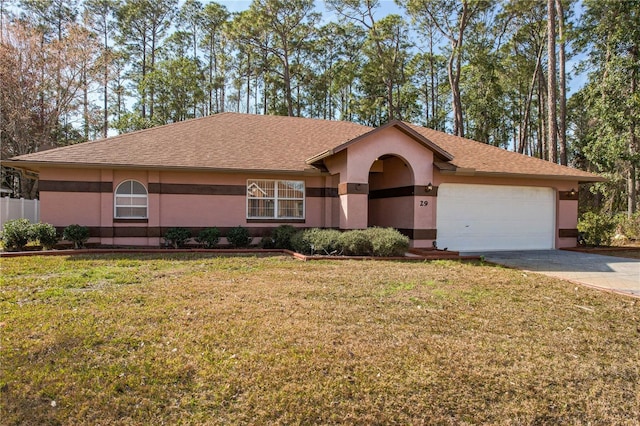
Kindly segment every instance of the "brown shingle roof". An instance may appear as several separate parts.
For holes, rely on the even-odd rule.
[[[455,136],[434,130],[407,123],[406,124],[417,132],[449,153],[454,157],[447,165],[442,167],[444,170],[463,169],[465,174],[500,175],[518,175],[532,177],[547,177],[574,178],[584,182],[603,181],[604,179],[594,174],[577,169],[556,164],[547,161],[506,150],[472,140]]]
[[[232,113],[221,114],[180,122],[91,142],[15,157],[11,162],[14,166],[47,164],[158,168],[169,168],[301,172],[310,167],[304,160],[312,158],[322,158],[333,151],[376,129],[350,122]],[[583,181],[602,180],[592,174],[508,151],[478,142],[406,123],[396,122],[399,128],[409,128],[425,139],[421,141],[427,147],[433,145],[441,149],[443,160],[454,157],[443,169],[461,169],[478,174],[510,175],[571,178]]]
[[[310,167],[303,161],[317,153],[331,148],[372,130],[368,127],[349,122],[231,113],[223,113],[125,134],[101,140],[15,157],[18,161],[72,164],[202,169],[302,171]]]

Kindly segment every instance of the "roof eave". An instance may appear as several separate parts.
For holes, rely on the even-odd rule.
[[[83,163],[61,162],[43,162],[11,160],[2,161],[2,164],[13,168],[38,172],[43,168],[53,168],[102,169],[106,168],[110,169],[161,170],[225,173],[285,174],[288,175],[321,175],[326,173],[316,167],[312,167],[297,169],[278,169],[260,168],[250,169],[224,168],[181,166],[120,164],[110,163]]]
[[[329,157],[335,153],[333,149],[331,149],[323,152],[307,159],[306,158],[305,163],[309,165],[313,165],[313,164],[323,160],[328,157]]]
[[[467,176],[493,177],[504,178],[534,179],[537,180],[554,180],[569,181],[581,183],[588,183],[603,182],[607,180],[607,179],[597,175],[587,176],[566,175],[544,174],[518,173],[494,172],[479,171],[472,169],[459,169],[455,170],[440,170],[440,173],[444,175]]]

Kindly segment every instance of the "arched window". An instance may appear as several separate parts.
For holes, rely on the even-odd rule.
[[[120,183],[116,189],[115,194],[114,210],[115,218],[132,219],[147,219],[148,209],[148,200],[147,191],[142,183],[132,180],[128,180]]]

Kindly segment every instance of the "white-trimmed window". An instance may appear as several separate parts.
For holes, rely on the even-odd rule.
[[[114,214],[115,218],[122,219],[147,219],[148,209],[148,197],[146,188],[139,182],[132,180],[128,180],[120,183],[115,191]]]
[[[305,190],[304,181],[274,180],[263,180],[249,179],[247,182],[247,219],[304,219],[305,215]]]

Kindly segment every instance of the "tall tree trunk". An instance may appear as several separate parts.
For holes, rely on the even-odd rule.
[[[452,104],[454,120],[454,124],[453,131],[454,135],[464,137],[464,130],[462,106],[460,92],[459,84],[461,60],[461,53],[457,43],[452,46],[453,47],[451,55],[448,61],[447,67],[450,86],[452,91]]]
[[[566,38],[564,23],[564,12],[562,0],[555,0],[558,23],[559,49],[558,57],[559,67],[559,86],[560,94],[559,103],[558,132],[559,136],[558,138],[560,161],[562,165],[568,165],[567,150],[566,110],[567,93],[566,86],[566,56],[565,51],[566,43],[565,36]]]
[[[147,57],[146,41],[146,37],[143,37],[142,44],[142,82],[146,78],[147,66],[146,61],[147,63],[146,55]],[[146,118],[146,107],[147,103],[146,94],[146,90],[143,89],[140,100],[141,106],[141,115],[143,119]]]
[[[544,48],[544,43],[541,43],[537,58],[536,64],[529,92],[526,100],[524,112],[524,117],[521,126],[522,131],[521,131],[518,149],[518,152],[522,154],[524,153],[526,143],[528,136],[529,118],[530,116],[531,104],[537,79],[538,79],[538,74],[541,64],[541,58]]]
[[[152,72],[155,70],[156,41],[156,35],[154,30],[151,39],[151,43],[150,62],[151,60],[149,71]],[[154,85],[152,84],[150,88],[149,99],[149,118],[152,119],[154,114],[155,94]]]
[[[289,117],[293,116],[293,105],[291,87],[291,81],[289,61],[288,55],[285,48],[285,52],[283,60],[283,64],[284,68],[283,72],[284,74],[285,98],[287,106],[287,112]]]
[[[550,162],[557,163],[557,153],[558,149],[557,138],[556,96],[557,91],[556,70],[556,46],[555,23],[556,19],[555,14],[555,0],[548,0],[547,4],[548,10],[547,33],[548,66],[547,79],[547,116],[549,160]]]
[[[105,16],[103,26],[104,30],[103,35],[103,57],[104,62],[103,67],[104,67],[103,80],[103,119],[102,138],[108,138],[108,120],[109,116],[108,107],[108,94],[109,72],[109,65],[111,62],[112,56],[108,46],[109,39],[108,26],[106,17]]]
[[[547,127],[546,126],[545,115],[546,111],[545,106],[546,105],[545,88],[544,80],[545,80],[544,72],[540,72],[538,82],[538,141],[537,152],[540,159],[548,159]]]
[[[431,108],[431,113],[432,121],[436,119],[436,94],[435,71],[435,66],[433,44],[433,32],[430,32],[429,41],[429,60],[430,76]]]
[[[630,165],[628,175],[628,216],[630,217],[636,212],[637,196],[637,174],[635,158],[637,157],[638,149],[638,142],[636,132],[636,122],[635,118],[631,118],[629,130],[630,132],[629,149]],[[637,46],[634,46],[630,52],[633,59],[633,64],[631,71],[630,92],[633,97],[637,90],[637,77],[638,79],[636,64],[638,60],[638,51]]]
[[[246,94],[246,110],[247,114],[250,113],[250,109],[251,87],[251,53],[248,49],[247,54],[247,73]]]
[[[395,116],[394,111],[395,107],[394,106],[393,85],[392,81],[387,80],[385,83],[387,90],[388,113],[388,121],[390,121],[394,120]]]
[[[83,103],[83,135],[85,140],[89,140],[90,128],[89,105],[88,87],[87,74],[87,64],[85,63],[82,70],[82,77]]]

